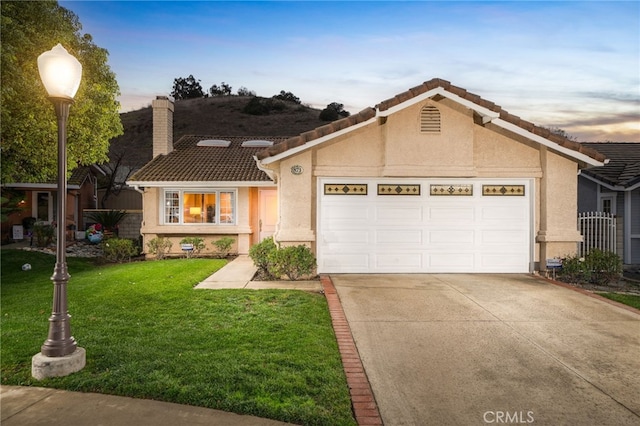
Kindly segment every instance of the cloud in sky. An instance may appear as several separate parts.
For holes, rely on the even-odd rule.
[[[634,1],[612,2],[249,2],[90,2],[60,1],[61,5],[77,13],[86,33],[92,34],[96,44],[109,50],[111,68],[116,73],[122,94],[120,100],[124,111],[147,106],[156,95],[171,93],[174,78],[195,75],[205,90],[224,81],[236,90],[242,85],[262,96],[271,96],[283,90],[291,92],[310,105],[323,108],[330,102],[341,102],[352,114],[435,77],[443,78],[504,107],[507,111],[540,125],[559,127],[583,140],[640,140],[640,3]]]

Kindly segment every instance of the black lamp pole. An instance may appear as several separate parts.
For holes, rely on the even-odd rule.
[[[61,357],[71,354],[76,350],[77,344],[71,333],[70,326],[70,317],[68,313],[67,294],[67,286],[70,276],[68,272],[66,260],[66,214],[67,183],[66,179],[67,165],[66,140],[67,134],[66,126],[71,105],[74,100],[65,98],[53,97],[49,98],[54,105],[58,124],[58,178],[57,189],[58,193],[57,202],[57,235],[56,262],[51,280],[54,284],[52,314],[49,319],[49,327],[48,338],[41,347],[41,353],[46,356],[53,357]]]

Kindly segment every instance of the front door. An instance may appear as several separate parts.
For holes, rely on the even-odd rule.
[[[269,189],[261,189],[259,192],[259,241],[261,241],[265,238],[273,236],[278,218],[277,190]]]

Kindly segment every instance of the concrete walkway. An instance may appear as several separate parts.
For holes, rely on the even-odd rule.
[[[0,425],[5,426],[46,426],[58,424],[68,426],[85,426],[89,425],[112,426],[138,425],[143,426],[206,426],[216,425],[225,426],[271,426],[286,425],[286,423],[250,416],[246,416],[199,407],[141,399],[91,393],[72,392],[46,388],[7,386],[0,386]]]
[[[286,289],[319,292],[323,289],[320,281],[251,281],[257,271],[257,269],[250,258],[246,255],[239,255],[239,256],[202,282],[195,286],[195,289],[252,289],[256,290],[263,289]]]

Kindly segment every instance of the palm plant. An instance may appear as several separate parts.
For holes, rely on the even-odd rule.
[[[87,215],[89,219],[97,223],[102,224],[105,230],[113,232],[117,230],[117,226],[120,221],[126,216],[126,212],[122,210],[103,210],[99,211],[92,212]]]

